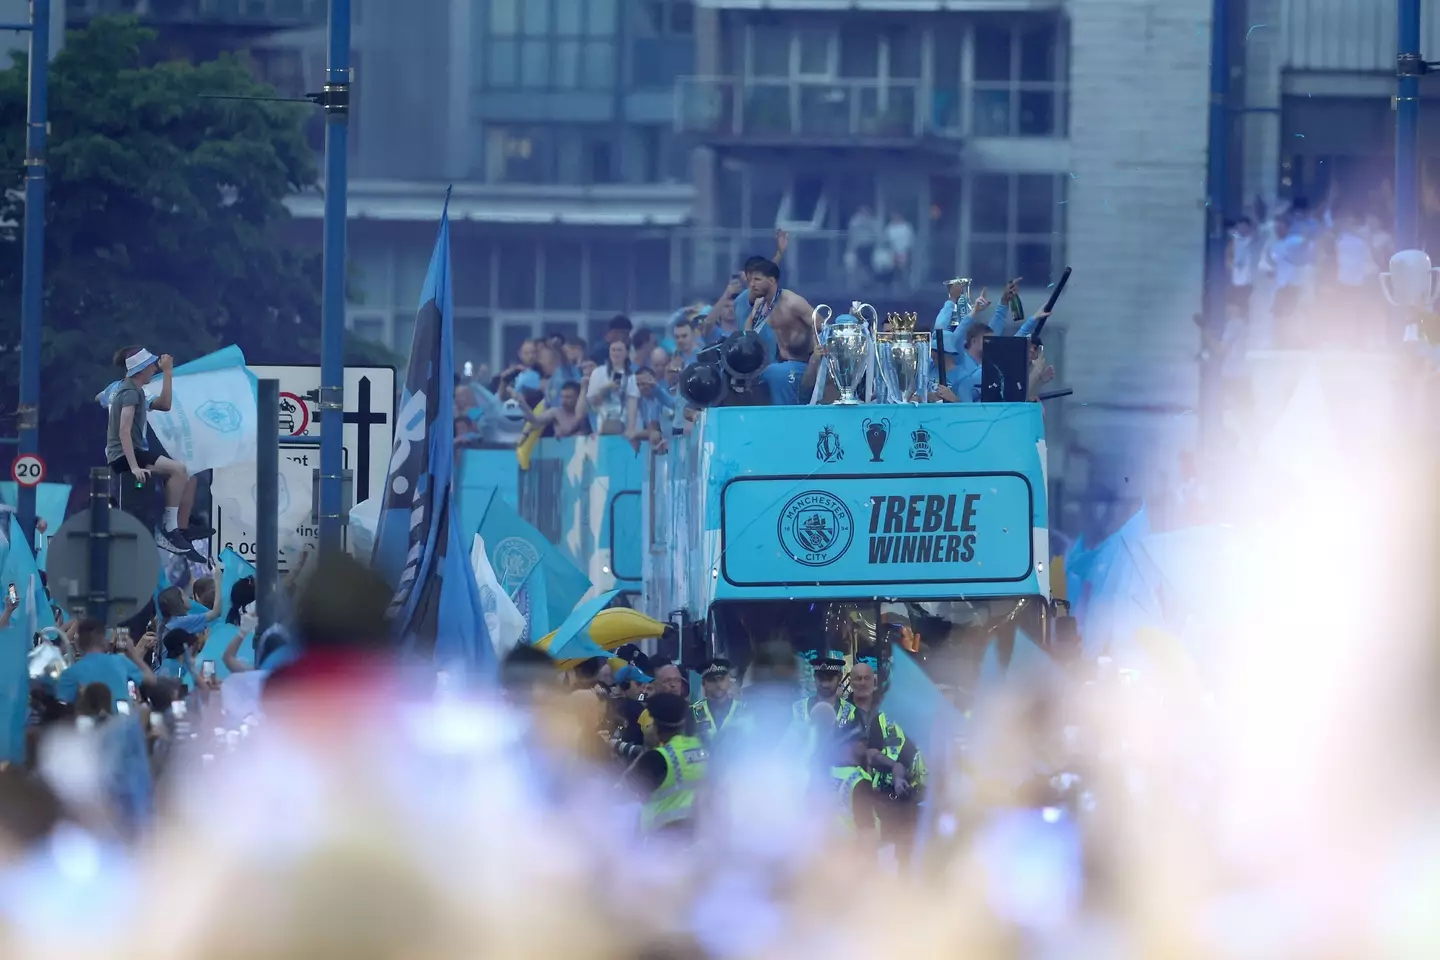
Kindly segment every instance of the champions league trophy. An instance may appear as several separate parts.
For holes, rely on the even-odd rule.
[[[880,376],[885,388],[887,403],[922,403],[930,393],[930,333],[915,330],[919,315],[912,312],[907,314],[893,313],[887,314],[887,329],[875,335]]]
[[[811,315],[818,341],[826,348],[829,369],[840,393],[839,405],[855,405],[861,403],[856,394],[858,383],[869,362],[873,339],[872,331],[878,324],[878,316],[873,306],[856,301],[852,304],[851,313],[833,318],[833,310],[826,304],[818,305]]]

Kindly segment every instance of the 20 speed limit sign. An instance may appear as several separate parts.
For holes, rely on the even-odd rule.
[[[20,486],[33,487],[38,485],[45,479],[45,464],[42,458],[35,454],[21,454],[16,457],[12,463],[12,477]]]

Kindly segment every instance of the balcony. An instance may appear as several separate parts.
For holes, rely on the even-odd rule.
[[[69,0],[66,12],[70,23],[81,23],[100,16],[134,16],[147,24],[170,26],[199,26],[210,25],[278,29],[296,28],[325,23],[327,16],[327,0]]]
[[[910,272],[889,281],[876,280],[865,266],[847,259],[848,241],[844,230],[818,230],[792,233],[782,266],[782,286],[796,290],[813,303],[828,302],[833,304],[855,298],[891,305],[891,309],[917,309],[907,305],[920,290],[925,304],[936,301],[939,285],[926,279],[925,254],[918,243]],[[713,301],[743,262],[751,256],[773,256],[775,249],[774,231],[696,228],[680,232],[678,289],[681,299]]]
[[[712,145],[743,142],[748,146],[802,146],[825,147],[858,146],[911,149],[929,135],[921,83],[914,80],[866,79],[817,79],[709,77],[682,77],[676,85],[676,131]]]

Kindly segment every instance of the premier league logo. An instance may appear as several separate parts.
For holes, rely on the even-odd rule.
[[[847,505],[835,496],[823,491],[807,491],[791,499],[782,510],[778,525],[778,537],[783,548],[791,558],[802,565],[814,567],[826,566],[843,556],[853,539],[853,516]]]

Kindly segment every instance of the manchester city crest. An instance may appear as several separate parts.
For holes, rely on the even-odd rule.
[[[792,559],[803,565],[815,567],[828,565],[843,556],[853,539],[854,523],[850,508],[841,500],[828,492],[811,490],[797,495],[786,504],[781,513],[778,525],[778,537],[783,548]]]
[[[492,557],[492,565],[500,581],[502,588],[512,597],[526,582],[532,572],[541,559],[539,553],[531,543],[520,537],[507,537],[502,539],[495,545]]]

